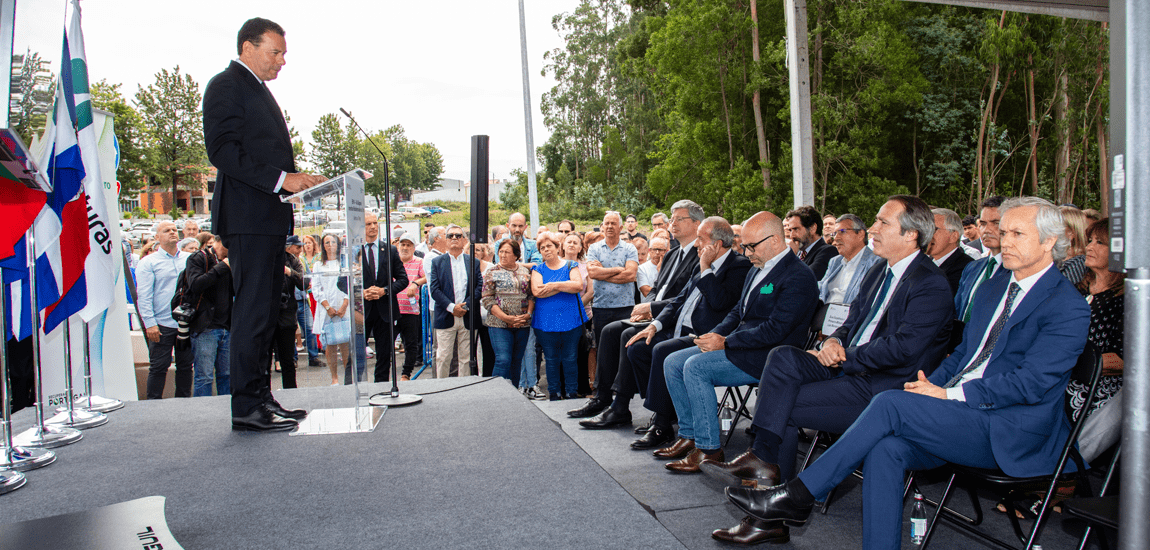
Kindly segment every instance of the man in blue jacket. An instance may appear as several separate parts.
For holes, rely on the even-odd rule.
[[[755,268],[748,272],[737,302],[721,323],[694,340],[695,346],[669,354],[663,364],[667,388],[679,419],[679,438],[671,447],[654,452],[657,457],[680,459],[665,465],[668,470],[683,473],[698,472],[700,463],[706,458],[722,461],[718,421],[715,414],[717,403],[714,388],[718,386],[737,386],[755,383],[762,372],[764,355],[781,345],[802,345],[807,338],[808,328],[817,305],[817,283],[812,272],[785,244],[782,221],[770,212],[758,212],[743,224],[745,251]]]
[[[805,524],[815,501],[825,499],[829,491],[864,462],[863,502],[864,548],[899,549],[902,526],[902,496],[905,470],[927,470],[951,462],[979,468],[998,468],[1008,475],[1020,477],[1050,474],[1070,431],[1063,409],[1063,394],[1073,368],[1085,345],[1091,311],[1076,290],[1052,264],[1064,257],[1068,242],[1059,208],[1042,199],[1029,197],[1006,200],[1001,207],[1001,255],[1010,276],[985,282],[964,332],[962,343],[929,377],[922,371],[900,391],[889,391],[877,396],[844,436],[796,479],[785,484],[762,489],[728,488],[728,498],[755,520],[769,526]]]
[[[886,260],[870,270],[844,324],[827,338],[818,352],[783,346],[771,351],[761,377],[759,397],[753,422],[756,432],[752,448],[729,463],[703,463],[702,470],[730,482],[754,486],[771,486],[793,475],[799,428],[811,428],[843,434],[879,392],[900,387],[922,370],[929,372],[943,359],[950,338],[949,325],[953,315],[950,287],[944,275],[924,252],[931,241],[935,225],[930,209],[920,198],[895,194],[880,209],[870,230],[876,255]],[[764,530],[766,540],[781,540],[790,537],[785,527]]]

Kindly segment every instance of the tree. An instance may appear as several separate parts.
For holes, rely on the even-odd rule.
[[[11,99],[10,123],[27,146],[31,145],[33,137],[41,134],[46,124],[47,114],[53,105],[55,86],[55,78],[49,69],[49,63],[41,58],[38,52],[27,50],[24,55],[12,55],[12,67],[10,91]]]
[[[383,132],[392,153],[390,158],[391,176],[391,189],[397,200],[399,196],[412,197],[415,190],[429,190],[434,189],[444,169],[441,154],[433,144],[417,142],[408,138],[403,127],[399,125],[394,125]]]
[[[148,169],[145,157],[147,141],[143,119],[121,94],[119,84],[110,84],[104,79],[92,84],[90,91],[94,107],[111,113],[114,118],[114,129],[119,151],[119,164],[116,176],[121,185],[121,195],[130,196],[146,186]]]
[[[146,87],[139,87],[134,100],[143,121],[146,146],[145,163],[147,174],[159,182],[167,181],[172,190],[172,210],[176,211],[178,186],[181,180],[207,171],[207,157],[203,135],[202,99],[198,85],[190,75],[181,75],[178,64],[172,72],[162,68],[156,75],[156,82]]]

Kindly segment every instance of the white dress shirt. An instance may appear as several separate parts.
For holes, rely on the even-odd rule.
[[[905,274],[910,264],[920,253],[917,249],[914,252],[901,260],[889,268],[893,275],[891,283],[881,304],[876,305],[877,310],[870,322],[863,330],[857,345],[862,345],[868,343],[872,337],[886,310],[901,279]]]
[[[701,291],[696,284],[680,311],[677,321],[677,327],[682,326],[691,327],[691,318],[699,300],[701,299]],[[732,250],[728,249],[725,253],[713,261],[709,268],[699,273],[698,278],[700,279],[706,275],[717,272],[731,254]],[[656,332],[662,330],[663,326],[657,319],[653,323]],[[678,330],[676,330],[674,336],[678,336]]]

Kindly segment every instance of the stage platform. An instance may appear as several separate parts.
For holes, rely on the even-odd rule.
[[[313,436],[232,432],[227,396],[128,403],[108,424],[85,432],[83,441],[58,449],[58,463],[28,473],[28,485],[0,498],[0,525],[76,512],[149,496],[166,496],[166,517],[170,531],[185,549],[370,547],[375,548],[725,548],[708,537],[712,529],[734,525],[743,516],[724,499],[721,486],[700,475],[673,475],[647,452],[630,451],[628,444],[636,437],[631,430],[586,431],[564,413],[583,401],[531,402],[504,381],[473,378],[403,382],[402,392],[425,394],[423,404],[387,410],[374,433]],[[852,480],[841,487],[827,516],[817,516],[803,529],[792,529],[792,541],[776,548],[860,548],[860,489]],[[324,387],[277,391],[277,397],[286,407],[331,408],[350,398],[349,388]],[[1047,550],[1075,547],[1079,526],[1056,515],[1040,541]],[[942,526],[931,548],[982,548],[981,543]],[[728,449],[732,457],[747,447],[743,421]],[[990,526],[1006,536],[1010,524],[997,513],[988,512]],[[33,424],[33,411],[23,410],[13,419],[17,432]],[[631,406],[637,425],[647,418],[638,400]],[[941,494],[941,485],[924,486],[929,497]],[[389,385],[371,384],[382,391]]]

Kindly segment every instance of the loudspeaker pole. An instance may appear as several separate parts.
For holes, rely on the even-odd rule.
[[[528,180],[529,209],[532,234],[537,240],[540,222],[535,165],[535,149],[533,143],[533,133],[532,112],[530,90],[524,4],[523,0],[519,0],[519,8],[521,39],[521,51],[526,140],[526,160]]]

